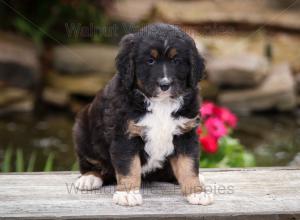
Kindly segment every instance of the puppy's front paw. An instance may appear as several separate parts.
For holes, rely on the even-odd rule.
[[[142,197],[138,189],[134,191],[116,191],[113,196],[113,202],[116,204],[126,206],[132,206],[141,205],[142,203]]]
[[[186,197],[188,201],[190,204],[199,205],[207,205],[212,204],[214,200],[213,196],[214,195],[206,192],[200,192],[198,193],[193,193],[187,196]]]
[[[91,174],[89,175],[82,175],[75,183],[75,187],[79,189],[80,190],[91,190],[98,189],[102,186],[103,182],[101,178]]]

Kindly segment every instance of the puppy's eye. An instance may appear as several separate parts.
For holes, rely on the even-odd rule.
[[[178,58],[173,58],[171,61],[173,64],[177,65],[182,61]]]
[[[147,60],[147,64],[152,65],[156,62],[155,61],[153,58],[148,58]]]

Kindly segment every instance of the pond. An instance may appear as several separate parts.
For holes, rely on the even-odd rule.
[[[50,154],[54,157],[52,170],[70,170],[76,168],[74,164],[76,160],[72,140],[72,134],[73,116],[63,113],[49,113],[44,116],[38,117],[28,113],[16,114],[4,117],[0,119],[0,161],[3,161],[5,150],[9,148],[12,149],[11,170],[14,170],[17,151],[22,151],[22,158],[26,171],[26,165],[30,157],[34,152],[36,156],[34,171],[44,171],[45,163]],[[257,166],[273,166],[300,165],[300,117],[295,114],[289,113],[282,114],[276,113],[266,113],[262,114],[257,114],[249,116],[240,116],[238,128],[234,136],[240,139],[241,143],[245,145],[247,149],[254,154],[257,162]]]

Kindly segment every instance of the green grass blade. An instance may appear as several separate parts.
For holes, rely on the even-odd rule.
[[[23,152],[22,150],[18,148],[16,152],[16,172],[24,172],[24,163]]]
[[[48,157],[44,168],[44,172],[48,172],[53,170],[53,168],[54,154],[52,153],[50,153]]]
[[[2,172],[10,172],[11,164],[12,152],[12,148],[10,147],[8,148],[7,148],[5,152],[3,161],[2,168],[1,167]]]
[[[71,171],[78,171],[79,169],[79,165],[77,161],[72,165]]]
[[[36,152],[33,152],[30,156],[27,168],[27,172],[33,172],[34,171],[34,167],[36,160]]]

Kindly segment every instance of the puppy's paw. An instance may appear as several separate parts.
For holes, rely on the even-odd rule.
[[[142,203],[142,197],[138,189],[134,191],[116,191],[113,196],[113,202],[116,204],[126,206],[132,206],[141,205]]]
[[[78,179],[77,179],[75,183],[75,187],[79,189],[80,190],[91,190],[98,189],[102,186],[103,182],[101,178],[91,174],[87,175],[83,175]]]
[[[186,197],[188,201],[190,204],[199,205],[207,205],[212,204],[214,200],[213,196],[214,195],[206,192],[200,192],[198,193],[193,193],[187,196]]]

